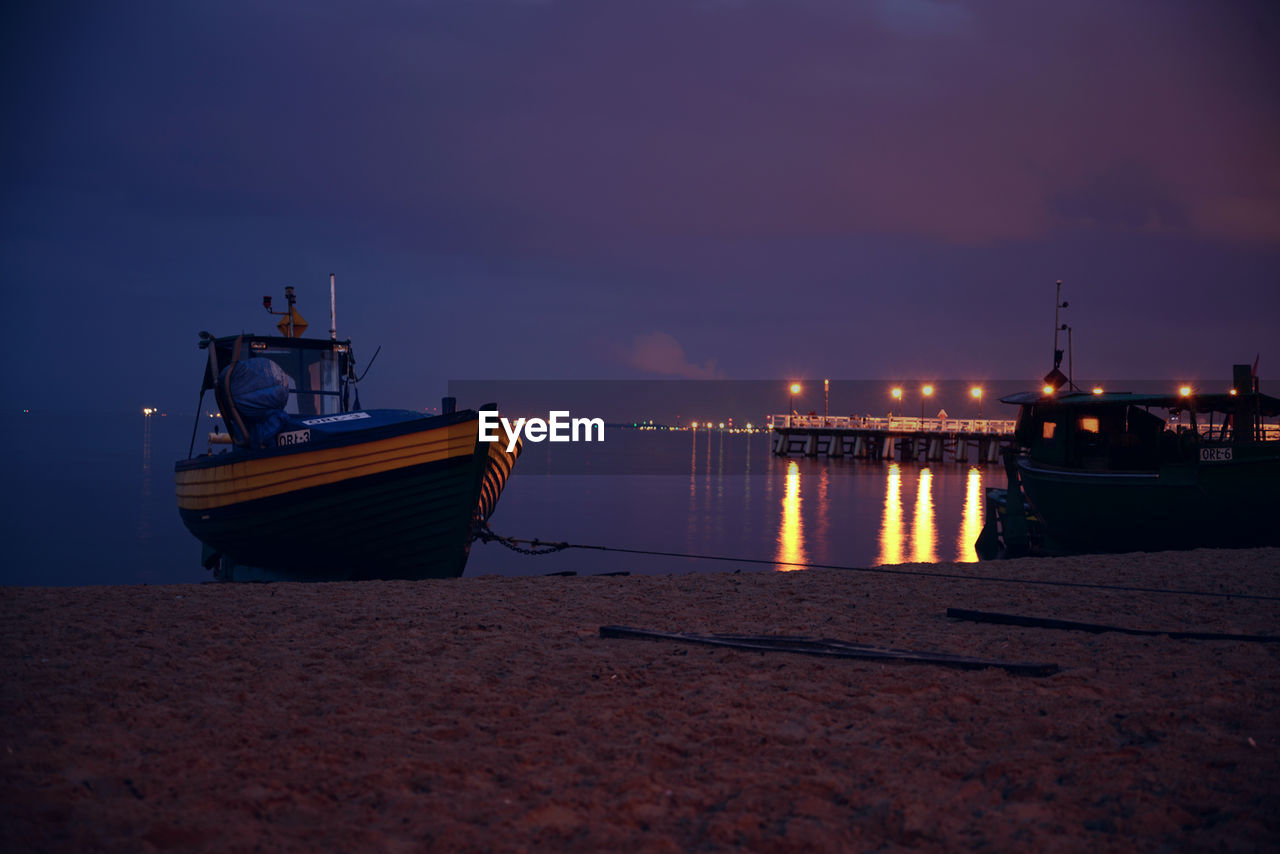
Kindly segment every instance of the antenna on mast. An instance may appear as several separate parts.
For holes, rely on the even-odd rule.
[[[1063,330],[1068,331],[1070,342],[1070,329],[1068,325],[1060,322],[1060,310],[1067,308],[1069,304],[1061,299],[1061,290],[1062,282],[1058,279],[1056,286],[1054,332],[1054,349],[1053,368],[1044,378],[1046,394],[1051,394],[1064,385],[1074,389],[1074,384],[1071,377],[1062,374],[1060,367],[1064,354],[1059,347],[1059,332]],[[1073,369],[1069,362],[1069,370]]]
[[[1056,371],[1060,366],[1064,353],[1058,346],[1059,340],[1058,335],[1059,329],[1066,329],[1066,325],[1059,323],[1060,318],[1059,314],[1060,310],[1068,307],[1069,303],[1062,301],[1061,296],[1062,281],[1058,279],[1056,286],[1054,333],[1054,350],[1053,367]]]
[[[336,325],[336,305],[335,274],[330,274],[330,307],[331,323],[329,331],[331,340],[337,340]]]

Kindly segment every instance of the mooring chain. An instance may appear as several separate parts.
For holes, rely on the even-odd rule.
[[[975,575],[966,573],[908,569],[903,567],[881,566],[864,567],[729,556],[673,552],[560,542],[544,542],[537,539],[523,540],[501,536],[491,531],[486,523],[481,522],[476,528],[472,538],[487,542],[497,542],[518,553],[530,555],[550,554],[569,549],[574,549],[677,558],[694,559],[759,565],[784,566],[813,569],[828,569],[866,573],[972,582],[1014,584],[1143,593],[1169,594],[1215,598],[1269,601],[1280,601],[1280,596],[1263,594],[1177,589],[1092,583],[1075,581]],[[529,543],[532,548],[525,548],[516,544]]]
[[[567,542],[549,543],[543,542],[537,539],[526,541],[502,536],[494,533],[485,522],[477,528],[474,538],[486,543],[491,542],[496,542],[518,553],[529,555],[540,555],[549,554],[572,548]],[[532,547],[526,548],[516,544],[520,542],[529,542]]]

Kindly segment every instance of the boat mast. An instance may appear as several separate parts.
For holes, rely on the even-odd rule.
[[[1054,348],[1053,371],[1058,373],[1064,353],[1059,347],[1059,331],[1068,331],[1068,364],[1067,387],[1072,390],[1077,390],[1074,383],[1073,368],[1073,354],[1072,329],[1068,324],[1060,322],[1060,311],[1069,307],[1069,303],[1061,299],[1061,289],[1062,283],[1060,279],[1056,283],[1054,332]]]
[[[1063,357],[1063,351],[1059,349],[1059,331],[1066,328],[1064,324],[1060,324],[1060,310],[1066,308],[1069,304],[1061,300],[1061,289],[1062,283],[1059,279],[1056,284],[1054,335],[1053,351],[1054,349],[1053,366],[1055,370],[1059,368]]]
[[[1074,384],[1073,373],[1073,330],[1068,324],[1062,324],[1068,332],[1068,384],[1070,389],[1074,390],[1078,390]]]
[[[286,286],[285,293],[288,309],[283,312],[277,312],[272,309],[272,298],[268,296],[263,296],[263,307],[272,315],[281,316],[282,320],[276,326],[282,336],[291,338],[300,337],[309,324],[296,312],[296,297],[292,286]]]
[[[335,274],[330,274],[330,307],[331,323],[329,332],[331,340],[337,340],[336,327],[336,304],[335,281]]]

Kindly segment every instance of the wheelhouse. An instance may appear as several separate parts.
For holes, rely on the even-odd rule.
[[[227,433],[211,433],[209,453],[214,453],[215,444],[227,450],[233,443],[245,448],[243,423],[238,425],[238,433],[232,429],[240,420],[236,409],[219,380],[228,366],[252,358],[267,358],[282,369],[288,378],[289,389],[284,411],[288,415],[304,417],[341,414],[360,408],[354,355],[349,340],[313,339],[245,334],[218,338],[201,331],[199,347],[208,351],[188,457],[193,458],[201,422],[206,392],[213,390],[219,417],[227,427]]]
[[[1280,399],[1247,390],[1243,393],[1166,395],[1117,393],[1095,394],[1079,392],[1051,395],[1023,393],[1002,398],[1002,402],[1020,405],[1014,439],[1034,462],[1063,468],[1102,471],[1155,470],[1166,464],[1199,461],[1203,448],[1247,445],[1280,440],[1280,426],[1266,421],[1280,414]]]
[[[205,370],[201,394],[216,387],[216,373],[233,362],[251,358],[268,358],[283,369],[290,379],[289,399],[285,410],[290,414],[302,416],[340,414],[352,409],[350,397],[356,382],[354,358],[349,340],[310,339],[269,336],[244,335],[223,338],[202,337],[201,346],[214,350]]]

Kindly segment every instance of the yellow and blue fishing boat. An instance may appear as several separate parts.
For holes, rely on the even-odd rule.
[[[359,408],[354,355],[349,340],[338,340],[332,323],[329,339],[305,339],[290,287],[279,336],[240,335],[220,338],[201,332],[200,346],[209,352],[201,387],[201,411],[206,393],[213,390],[226,431],[211,433],[208,453],[194,454],[196,434],[205,416],[198,413],[189,458],[175,464],[177,504],[183,523],[203,545],[203,564],[222,581],[304,581],[457,577],[464,571],[472,540],[493,512],[520,448],[507,452],[505,442],[480,442],[477,410],[455,410],[449,397],[438,416],[409,410]]]

